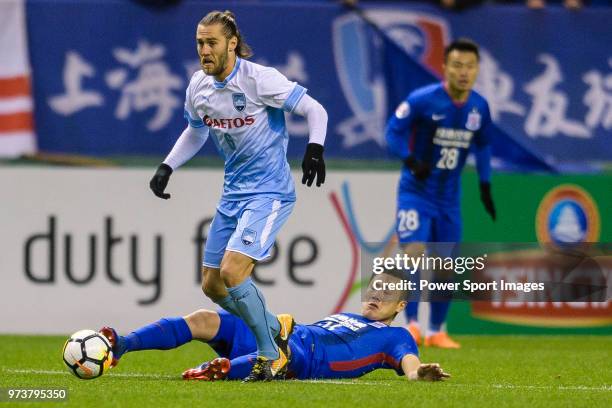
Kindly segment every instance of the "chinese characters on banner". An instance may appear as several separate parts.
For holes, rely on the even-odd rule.
[[[165,53],[165,48],[161,45],[151,45],[142,40],[135,51],[123,48],[117,48],[113,50],[113,54],[122,67],[106,72],[105,77],[106,83],[110,89],[120,92],[120,98],[115,111],[115,118],[121,120],[129,119],[132,110],[139,112],[154,106],[155,112],[151,120],[147,122],[147,129],[154,131],[161,129],[168,124],[175,109],[182,107],[182,99],[178,96],[184,89],[185,85],[182,79],[171,72],[169,67],[162,59]],[[84,109],[99,107],[105,104],[104,94],[98,91],[84,88],[82,80],[86,77],[93,77],[97,74],[95,67],[84,59],[75,51],[67,51],[65,64],[63,72],[64,93],[50,97],[48,103],[56,113],[66,116],[71,115]]]
[[[109,89],[119,92],[119,100],[114,112],[114,118],[124,121],[129,119],[132,111],[141,112],[150,108],[155,108],[153,115],[146,124],[147,130],[156,131],[167,126],[176,110],[183,109],[183,94],[188,82],[172,72],[169,66],[163,59],[166,51],[162,44],[150,44],[145,40],[140,40],[135,51],[124,48],[113,48],[113,55],[121,67],[108,71],[104,74],[105,82]],[[84,79],[96,77],[96,68],[75,50],[69,50],[66,54],[62,78],[64,92],[48,98],[48,104],[57,115],[70,116],[85,109],[103,107],[106,103],[104,92],[84,87]],[[307,83],[308,76],[304,68],[306,62],[298,52],[291,52],[287,57],[287,64],[276,67],[286,76],[303,84]],[[306,121],[289,116],[287,126],[293,136],[307,136],[308,130]],[[200,68],[197,61],[185,63],[187,72],[191,74]],[[266,63],[266,60],[258,60],[259,63]]]
[[[476,89],[488,99],[495,124],[507,136],[498,145],[500,152],[529,152],[535,160],[521,162],[515,155],[508,159],[525,169],[536,160],[552,163],[612,160],[608,142],[612,129],[612,55],[607,54],[605,26],[612,17],[612,11],[584,11],[571,17],[572,25],[567,25],[568,13],[547,12],[534,30],[535,15],[528,10],[509,14],[505,8],[484,6],[468,14],[441,14],[436,8],[396,5],[391,12],[380,5],[367,8],[368,14],[395,41],[405,45],[382,57],[381,42],[358,17],[332,7],[312,5],[317,11],[305,19],[301,13],[289,13],[282,7],[261,8],[238,3],[233,11],[239,15],[241,29],[255,52],[254,62],[272,66],[299,83],[327,109],[329,117],[326,151],[330,157],[388,159],[383,132],[388,115],[396,108],[396,96],[403,99],[408,92],[396,80],[399,75],[411,78],[405,82],[414,89],[437,80],[435,66],[443,64],[442,45],[459,36],[469,36],[481,45],[481,67]],[[29,36],[31,44],[45,43],[45,47],[33,47],[31,54],[35,80],[36,118],[44,129],[38,140],[42,150],[91,155],[165,155],[185,125],[182,108],[188,81],[199,67],[193,33],[203,10],[190,2],[179,3],[170,14],[148,15],[130,2],[121,4],[121,21],[132,21],[137,31],[128,30],[116,20],[118,4],[101,1],[92,12],[89,2],[69,5],[37,0],[36,7],[28,7]],[[288,146],[288,157],[301,157],[308,128],[303,118],[295,115],[285,116],[290,136],[303,139]],[[516,31],[500,32],[494,21],[503,20]],[[567,31],[562,44],[552,28],[561,26]],[[51,21],[45,18],[52,7],[57,18]],[[270,42],[269,31],[284,33]],[[203,154],[214,152],[210,143],[203,147]],[[172,36],[154,27],[172,28]],[[580,48],[580,59],[571,53]],[[326,28],[312,31],[313,26]]]
[[[606,130],[612,130],[612,56],[608,61],[611,71],[606,73],[596,70],[590,70],[581,77],[588,88],[581,101],[588,110],[584,118],[568,118],[568,104],[580,102],[562,90],[564,79],[560,63],[552,54],[539,54],[538,62],[544,65],[544,71],[524,85],[523,89],[530,97],[532,103],[528,106],[524,106],[512,99],[514,88],[514,79],[500,68],[498,63],[488,51],[483,50],[481,57],[481,68],[476,87],[489,101],[493,120],[498,120],[503,113],[524,117],[524,131],[531,138],[545,137],[549,138],[561,135],[576,138],[592,138],[594,130],[600,127]]]

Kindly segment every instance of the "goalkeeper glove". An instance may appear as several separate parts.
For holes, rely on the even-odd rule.
[[[421,160],[417,159],[413,156],[409,156],[404,162],[407,167],[411,170],[411,172],[417,180],[423,181],[429,176],[431,172],[431,168],[430,164]]]
[[[170,176],[173,171],[171,167],[164,163],[161,163],[158,168],[156,172],[149,184],[150,188],[157,197],[164,199],[168,199],[172,196],[167,193],[163,193],[168,183]]]
[[[324,183],[326,173],[325,169],[325,165],[323,157],[323,153],[324,149],[322,145],[314,143],[308,143],[306,151],[302,163],[303,176],[302,179],[302,184],[307,184],[310,188],[316,176],[316,184],[318,188]]]
[[[487,212],[491,217],[494,222],[496,219],[496,212],[493,200],[491,194],[491,184],[488,182],[480,182],[480,197],[483,204]]]

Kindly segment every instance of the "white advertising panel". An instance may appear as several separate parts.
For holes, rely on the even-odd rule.
[[[220,195],[223,176],[222,170],[179,170],[173,175],[167,190],[173,197],[169,200],[157,199],[147,186],[154,169],[108,169],[28,168],[5,167],[0,172],[0,185],[5,186],[0,214],[0,333],[63,333],[110,324],[124,331],[163,316],[183,315],[200,307],[216,307],[201,292],[199,280],[199,266],[208,226]],[[355,236],[355,228],[361,239],[373,242],[382,241],[393,224],[397,173],[328,172],[326,184],[321,188],[297,187],[298,200],[293,213],[277,238],[275,255],[266,263],[256,267],[255,276],[272,312],[292,312],[300,322],[311,322],[339,309],[357,311],[360,292],[348,293],[354,282],[359,281],[359,245]],[[296,172],[293,176],[298,183],[302,175]]]

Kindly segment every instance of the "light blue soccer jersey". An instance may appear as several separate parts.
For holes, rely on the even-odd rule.
[[[305,88],[289,80],[275,69],[237,58],[235,66],[230,75],[222,82],[217,81],[200,70],[193,75],[186,93],[185,116],[191,126],[196,128],[206,126],[214,143],[225,161],[225,175],[222,200],[235,201],[254,196],[268,197],[285,201],[295,201],[295,188],[286,157],[288,140],[289,140],[283,112],[292,112],[306,92]]]

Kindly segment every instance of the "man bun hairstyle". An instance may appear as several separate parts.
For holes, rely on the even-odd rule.
[[[478,61],[480,60],[479,49],[478,45],[472,40],[468,38],[458,38],[452,42],[445,48],[444,53],[444,60],[447,61],[449,53],[454,50],[465,52],[470,52],[475,54]]]
[[[203,18],[201,20],[198,25],[208,26],[216,24],[220,24],[222,27],[222,31],[226,39],[231,39],[234,35],[237,39],[237,45],[235,51],[237,56],[245,59],[251,57],[253,53],[250,47],[243,38],[239,30],[234,13],[228,10],[224,11],[215,10],[210,12]]]

